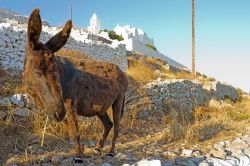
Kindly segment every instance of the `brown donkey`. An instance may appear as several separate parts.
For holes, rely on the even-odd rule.
[[[117,65],[109,63],[87,59],[83,61],[80,69],[75,67],[70,61],[62,57],[55,56],[54,53],[64,46],[70,34],[72,26],[71,20],[69,20],[61,31],[50,39],[46,44],[39,42],[42,26],[39,9],[35,9],[31,14],[28,23],[27,40],[26,55],[23,76],[23,84],[27,93],[29,93],[34,99],[37,105],[43,109],[45,109],[49,115],[50,119],[54,119],[57,121],[62,121],[66,114],[66,119],[68,126],[68,131],[75,148],[77,157],[83,157],[82,147],[80,144],[80,135],[78,129],[78,125],[76,117],[78,115],[90,117],[96,115],[101,121],[103,123],[104,129],[102,136],[97,143],[96,150],[100,150],[104,145],[104,143],[114,123],[114,133],[110,150],[108,154],[109,155],[113,156],[115,148],[115,143],[118,136],[119,127],[119,123],[124,111],[124,99],[128,84],[127,78]],[[113,115],[113,124],[106,111],[112,105]]]

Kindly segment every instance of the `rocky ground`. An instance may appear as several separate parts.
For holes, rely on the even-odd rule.
[[[131,136],[136,133],[136,129],[130,131],[128,130],[122,130],[121,137],[123,141],[119,141],[117,145],[117,153],[114,158],[109,158],[105,156],[105,151],[107,151],[107,146],[104,150],[102,155],[94,151],[95,141],[91,140],[82,142],[85,146],[85,154],[89,155],[89,158],[78,161],[73,157],[70,151],[70,145],[67,141],[63,140],[61,145],[51,149],[49,147],[51,143],[46,138],[44,147],[40,147],[40,138],[36,136],[29,138],[29,143],[27,143],[25,148],[19,147],[18,142],[20,142],[17,135],[16,137],[16,144],[8,145],[6,146],[16,146],[8,155],[8,158],[0,158],[3,165],[5,161],[7,165],[41,165],[45,166],[50,165],[100,165],[104,166],[119,165],[129,166],[130,165],[136,166],[145,165],[156,166],[161,165],[165,166],[172,165],[202,165],[232,165],[236,166],[241,165],[243,166],[250,165],[250,127],[244,134],[240,133],[234,133],[232,137],[219,138],[219,142],[212,144],[212,141],[206,149],[207,144],[199,143],[192,144],[182,141],[170,143],[164,142],[165,132],[164,126],[158,126],[158,130],[157,130],[153,120],[151,130],[149,129],[150,124],[145,123],[149,126],[138,127],[142,130],[141,138],[139,133],[132,139],[123,139],[127,135]],[[24,124],[21,120],[27,120],[34,114],[33,110],[34,104],[28,95],[16,94],[9,97],[5,96],[0,98],[0,103],[1,107],[10,106],[13,108],[11,112],[12,116],[16,123],[20,123]],[[9,110],[3,111],[2,109],[0,116],[1,119],[8,119]],[[250,109],[249,99],[246,99],[246,108]],[[24,130],[23,129],[24,134],[32,134]],[[60,141],[57,139],[53,141]]]
[[[79,118],[81,138],[82,143],[85,147],[85,153],[88,157],[79,161],[75,159],[71,151],[72,146],[67,135],[66,129],[63,123],[58,123],[48,122],[45,131],[44,129],[46,117],[36,107],[29,96],[21,93],[20,82],[20,78],[11,72],[0,70],[0,165],[41,165],[45,166],[52,165],[99,165],[103,166],[120,165],[128,166],[131,165],[147,165],[151,166],[166,165],[238,165],[250,165],[250,155],[249,151],[250,139],[250,96],[244,93],[240,94],[238,90],[231,86],[206,78],[200,78],[192,81],[187,73],[179,75],[171,72],[162,70],[162,65],[166,66],[166,64],[154,59],[151,59],[146,62],[152,66],[141,68],[145,63],[133,62],[133,68],[135,72],[127,72],[130,77],[130,85],[126,99],[125,114],[121,122],[121,129],[119,139],[117,143],[116,153],[114,158],[109,158],[104,155],[108,150],[111,140],[112,132],[108,139],[106,145],[101,154],[94,151],[95,143],[102,131],[102,127],[96,118]],[[45,134],[44,145],[41,146],[42,134]],[[68,57],[77,65],[73,55]],[[139,68],[134,67],[137,63]],[[161,78],[157,79],[160,74]]]

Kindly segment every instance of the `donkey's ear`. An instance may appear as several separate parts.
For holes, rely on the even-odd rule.
[[[63,29],[49,40],[46,44],[46,46],[52,50],[54,52],[58,51],[60,48],[64,46],[67,41],[68,37],[69,38],[72,26],[72,21],[70,20],[68,20],[65,25]]]
[[[42,27],[42,25],[40,16],[39,12],[41,11],[38,9],[34,9],[31,14],[28,22],[27,39],[28,45],[32,48],[34,49],[37,45],[39,42],[39,38],[41,33]]]

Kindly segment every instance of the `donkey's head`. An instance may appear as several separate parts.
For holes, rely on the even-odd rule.
[[[42,28],[41,17],[40,19],[39,9],[35,9],[31,14],[28,22],[27,41],[26,52],[26,56],[23,77],[23,82],[26,87],[27,91],[31,94],[35,101],[37,105],[46,110],[50,118],[59,121],[63,119],[66,113],[63,101],[63,95],[61,83],[61,69],[60,64],[54,54],[57,51],[64,45],[69,37],[72,26],[71,20],[67,21],[63,29],[57,34],[51,38],[48,42],[44,44],[38,41],[41,33]]]

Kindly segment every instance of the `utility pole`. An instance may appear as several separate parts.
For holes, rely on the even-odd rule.
[[[192,74],[195,78],[196,75],[195,62],[195,0],[192,0]]]
[[[70,18],[72,21],[72,2],[70,5]]]

